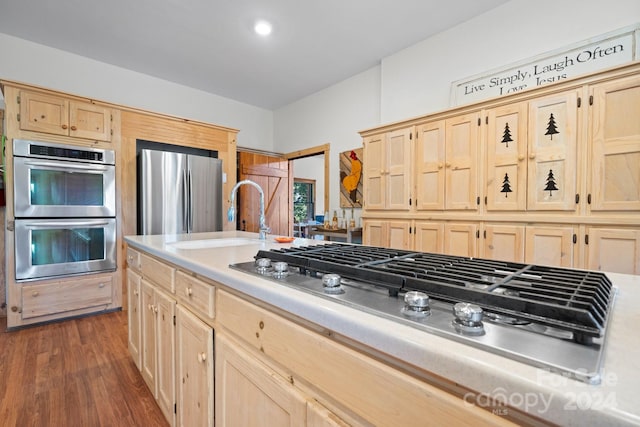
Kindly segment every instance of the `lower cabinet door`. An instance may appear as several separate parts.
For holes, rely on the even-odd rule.
[[[177,425],[183,427],[213,426],[214,414],[214,393],[213,329],[184,308],[179,305],[176,309],[176,376],[178,384],[177,391]]]
[[[306,425],[306,400],[303,395],[288,382],[230,339],[220,334],[216,334],[216,427],[245,427],[263,425],[267,425],[271,427],[297,427]]]
[[[154,398],[157,398],[157,383],[156,379],[157,367],[157,324],[156,317],[157,309],[155,301],[155,293],[154,286],[142,278],[141,283],[141,303],[142,307],[141,312],[142,353],[141,362],[141,370],[143,378],[153,394]]]
[[[588,252],[588,260],[587,268],[608,272],[612,272],[628,274],[640,274],[640,230],[634,229],[591,227],[587,229],[588,237],[587,254]]]
[[[526,226],[525,251],[525,262],[535,264],[568,268],[575,267],[574,260],[574,239],[575,232],[572,226],[535,226]]]
[[[175,398],[175,333],[174,318],[176,311],[176,301],[158,289],[156,290],[157,324],[157,401],[162,411],[171,426],[175,425],[175,413],[174,406],[176,401]]]
[[[129,351],[134,362],[139,370],[141,369],[141,350],[142,344],[141,337],[141,294],[140,296],[141,277],[129,268],[126,272],[126,279],[128,294],[128,345]]]

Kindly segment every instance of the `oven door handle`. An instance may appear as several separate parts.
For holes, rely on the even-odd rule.
[[[78,227],[90,227],[105,226],[109,225],[109,221],[102,221],[98,222],[94,221],[40,221],[31,223],[30,222],[24,223],[24,227],[37,228],[47,228],[63,226]]]
[[[85,171],[90,171],[101,172],[109,170],[106,166],[98,165],[66,164],[63,166],[56,162],[34,161],[25,161],[24,164],[30,166],[34,166],[45,167],[54,169],[61,170],[74,173],[68,169],[73,169]]]

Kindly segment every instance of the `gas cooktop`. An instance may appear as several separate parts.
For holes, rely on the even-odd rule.
[[[615,288],[605,274],[598,272],[551,267],[348,244],[327,244],[258,251],[253,262],[230,265],[235,269],[257,276],[431,333],[458,341],[592,384],[599,384],[607,320],[615,295]]]

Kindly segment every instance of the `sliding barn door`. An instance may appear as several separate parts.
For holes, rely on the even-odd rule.
[[[288,159],[249,152],[238,152],[239,170],[238,181],[248,179],[258,183],[265,193],[265,209],[266,223],[271,229],[271,235],[290,235],[292,214],[290,202],[291,188],[291,182]],[[248,185],[242,185],[238,193],[238,229],[243,230],[257,232],[259,228],[259,193],[255,187]]]

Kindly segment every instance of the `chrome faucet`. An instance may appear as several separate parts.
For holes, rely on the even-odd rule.
[[[228,219],[230,222],[234,221],[235,213],[235,195],[239,187],[245,184],[248,184],[253,186],[258,190],[260,195],[259,215],[259,240],[266,240],[267,233],[268,233],[272,230],[266,225],[265,214],[265,206],[264,193],[262,189],[258,184],[253,181],[249,180],[242,180],[235,185],[231,191],[230,200],[230,206],[228,210]]]

